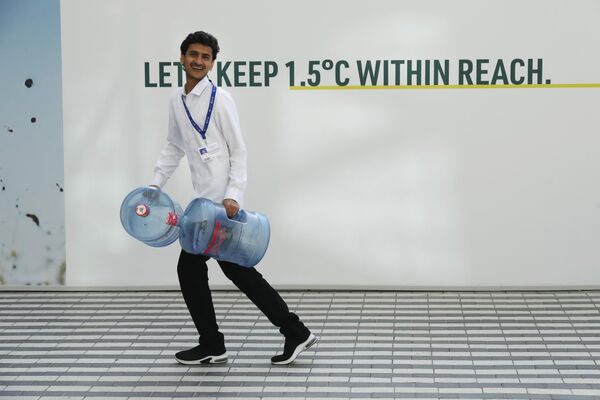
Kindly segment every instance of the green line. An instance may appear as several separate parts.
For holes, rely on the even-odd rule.
[[[361,86],[357,85],[339,86],[290,86],[289,90],[302,90],[306,91],[315,90],[427,90],[450,89],[515,89],[570,88],[600,88],[600,83],[576,83],[574,84],[525,84],[517,85],[511,84],[489,85],[395,85],[385,85]]]

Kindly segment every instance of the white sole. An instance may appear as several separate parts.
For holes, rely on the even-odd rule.
[[[309,348],[315,344],[318,340],[315,335],[311,333],[306,341],[297,346],[294,352],[291,357],[285,360],[274,362],[272,360],[272,364],[277,365],[286,365],[292,363],[298,356],[301,352]]]
[[[183,360],[176,357],[175,356],[176,361],[180,363],[181,364],[188,365],[211,364],[219,364],[226,363],[227,361],[227,353],[217,356],[208,356],[198,360]]]

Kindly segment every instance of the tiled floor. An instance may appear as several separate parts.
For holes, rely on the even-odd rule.
[[[367,398],[468,399],[600,399],[600,291],[545,292],[281,292],[288,303],[320,338],[317,345],[305,353],[292,366],[272,366],[268,359],[282,347],[282,339],[277,331],[241,293],[214,292],[215,305],[227,343],[230,362],[220,366],[182,366],[174,362],[173,353],[196,344],[196,334],[179,292],[0,292],[0,398],[17,399],[142,399],[206,399],[225,398],[248,399],[363,399]]]

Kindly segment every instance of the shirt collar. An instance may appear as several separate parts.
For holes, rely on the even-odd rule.
[[[209,82],[208,76],[206,76],[199,82],[198,82],[194,88],[187,94],[189,95],[194,94],[192,95],[200,96],[205,89],[210,85],[210,80]],[[185,96],[185,90],[186,89],[182,88],[183,93]]]

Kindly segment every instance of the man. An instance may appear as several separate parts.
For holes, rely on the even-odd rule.
[[[170,100],[167,142],[157,162],[152,186],[162,188],[179,164],[181,157],[187,156],[194,189],[197,195],[222,204],[228,216],[233,217],[240,208],[246,183],[246,148],[242,137],[237,110],[229,92],[215,86],[206,76],[212,68],[219,51],[217,39],[209,34],[201,31],[189,34],[180,46],[181,53],[180,60],[186,75],[186,82],[183,88],[178,90]],[[183,297],[199,334],[199,345],[176,354],[176,360],[182,364],[223,363],[228,360],[223,336],[218,327],[208,281],[206,256],[189,254],[182,249],[177,268]],[[267,317],[285,337],[284,352],[271,358],[272,364],[289,364],[304,350],[313,345],[317,339],[295,314],[290,312],[284,300],[254,268],[247,268],[228,262],[218,261],[223,272]]]

